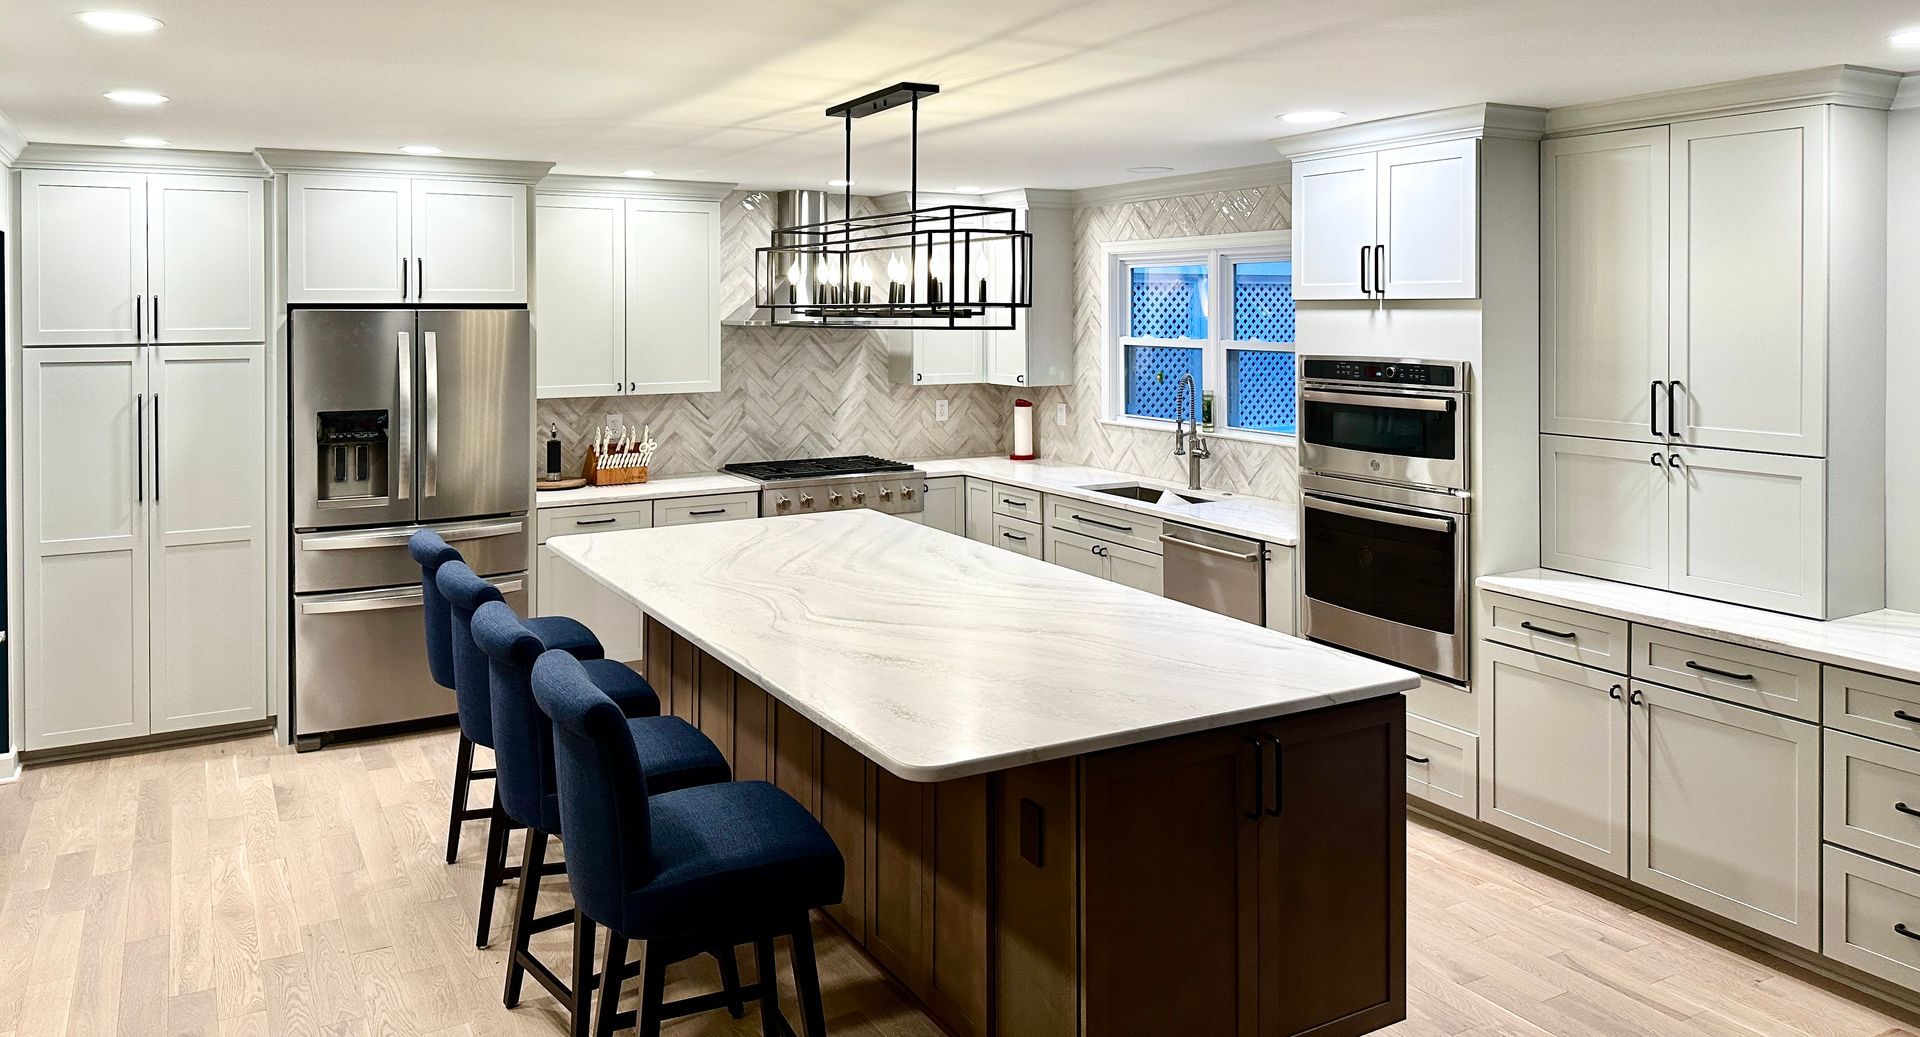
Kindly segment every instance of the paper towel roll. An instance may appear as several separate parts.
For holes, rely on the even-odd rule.
[[[1016,460],[1034,460],[1037,456],[1034,449],[1034,408],[1032,402],[1024,399],[1018,399],[1014,402],[1013,431],[1013,449],[1009,459]]]

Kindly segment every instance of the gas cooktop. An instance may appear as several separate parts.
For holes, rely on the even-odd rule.
[[[729,473],[764,483],[805,479],[816,480],[843,478],[865,475],[910,472],[914,470],[911,464],[867,455],[735,463],[724,465],[723,470]]]

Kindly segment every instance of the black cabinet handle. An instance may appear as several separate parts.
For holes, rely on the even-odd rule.
[[[1659,412],[1661,383],[1657,380],[1650,383],[1650,434],[1657,438],[1661,436],[1659,425]]]
[[[1696,662],[1689,659],[1685,664],[1687,668],[1701,672],[1733,680],[1744,681],[1754,681],[1756,678],[1754,674],[1742,674],[1719,669]]]
[[[1920,723],[1920,717],[1900,709],[1895,709],[1892,714],[1895,718],[1910,722]]]
[[[1668,455],[1667,466],[1672,469],[1679,469],[1682,464],[1681,459],[1677,453]]]
[[[1676,438],[1681,438],[1677,423],[1676,412],[1676,392],[1684,388],[1680,382],[1671,380],[1668,384],[1667,397],[1667,411],[1669,434]]]
[[[425,285],[424,270],[424,262],[423,258],[416,258],[415,282],[416,284],[416,298],[424,298]]]
[[[1075,520],[1100,527],[1117,531],[1129,533],[1133,532],[1133,527],[1114,524],[1086,517],[1075,512],[1072,516]]]
[[[1650,455],[1650,462],[1654,468],[1659,468],[1663,467],[1661,455],[1657,452]]]
[[[1273,806],[1266,811],[1269,816],[1278,817],[1282,815],[1284,802],[1283,797],[1283,755],[1284,747],[1278,737],[1268,735],[1268,740],[1272,741],[1274,754],[1273,779]]]
[[[160,331],[160,297],[156,294],[151,297],[152,316],[151,321],[152,334],[157,342]]]
[[[1000,534],[1005,538],[1023,542],[1028,540],[1028,536],[1004,531]]]
[[[1920,940],[1920,935],[1911,930],[1902,923],[1896,923],[1893,928],[1895,932],[1910,939]]]
[[[136,322],[135,342],[144,341],[144,320],[145,310],[144,297],[136,294],[135,312]]]
[[[605,524],[610,524],[617,521],[617,515],[600,518],[579,520],[575,520],[576,526],[581,526]]]
[[[1373,246],[1363,245],[1360,251],[1360,261],[1359,280],[1360,290],[1363,295],[1372,295],[1371,291],[1368,286],[1368,276],[1370,253]]]
[[[726,513],[726,508],[713,508],[711,509],[694,510],[688,512],[689,517],[701,517],[715,515],[722,515]]]
[[[402,300],[410,298],[409,262],[406,258],[402,257],[400,261],[400,266],[402,274]]]
[[[134,457],[134,466],[136,474],[136,502],[145,501],[144,486],[144,449],[145,421],[144,394],[136,394],[136,447]]]
[[[1265,802],[1265,779],[1264,775],[1265,753],[1264,746],[1261,739],[1249,736],[1246,740],[1254,754],[1254,783],[1255,801],[1253,809],[1244,813],[1245,819],[1258,821],[1261,817]]]
[[[1528,621],[1522,621],[1521,627],[1527,630],[1553,637],[1565,639],[1573,639],[1577,636],[1577,632],[1564,632],[1537,626]]]
[[[1029,502],[1002,497],[1000,502],[1009,506],[1025,508]]]
[[[1374,291],[1379,297],[1384,298],[1386,294],[1384,283],[1384,258],[1387,247],[1383,244],[1375,245],[1374,260]]]
[[[1904,802],[1896,802],[1893,807],[1897,811],[1910,816],[1920,817],[1920,811],[1910,807]]]
[[[1630,705],[1644,705],[1644,694],[1638,690],[1633,690],[1630,695]]]
[[[1431,763],[1430,758],[1426,757],[1420,757],[1409,754],[1405,754],[1406,760],[1417,764],[1425,765]]]
[[[1617,700],[1621,698],[1622,687],[1616,684],[1610,687],[1608,694],[1611,699]]]
[[[154,492],[151,499],[157,503],[161,500],[162,469],[161,460],[161,396],[157,391],[153,396],[153,408],[152,415],[155,444],[153,449],[154,461]],[[157,316],[155,327],[157,331]]]

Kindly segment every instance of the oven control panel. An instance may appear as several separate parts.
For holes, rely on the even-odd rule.
[[[1352,358],[1309,358],[1303,358],[1304,376],[1308,380],[1451,389],[1458,389],[1459,369],[1458,365],[1409,361],[1388,361]]]

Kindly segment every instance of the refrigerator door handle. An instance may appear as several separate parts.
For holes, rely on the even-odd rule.
[[[437,495],[439,420],[439,383],[437,353],[437,332],[426,330],[423,334],[424,356],[425,427],[424,431],[423,498],[431,498]]]
[[[398,463],[394,474],[392,497],[396,500],[408,499],[413,476],[412,469],[413,390],[411,334],[402,330],[396,333],[396,373],[399,413],[389,432],[389,440],[397,449],[391,450]]]

